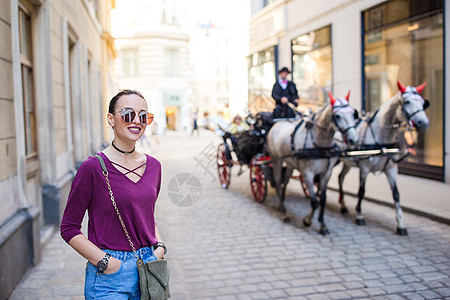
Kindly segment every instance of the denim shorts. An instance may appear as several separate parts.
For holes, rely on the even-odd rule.
[[[85,299],[102,299],[106,300],[111,299],[117,300],[128,299],[140,299],[139,277],[137,267],[137,259],[134,252],[107,250],[103,250],[122,262],[119,270],[111,274],[99,273],[96,266],[88,262],[86,267],[85,282]],[[137,250],[139,257],[143,259],[144,263],[150,261],[157,260],[151,247],[145,247]]]

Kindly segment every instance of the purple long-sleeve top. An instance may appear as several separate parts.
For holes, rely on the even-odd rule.
[[[62,238],[68,243],[75,236],[81,234],[81,224],[86,211],[88,209],[88,239],[101,249],[106,249],[122,251],[132,251],[131,247],[124,233],[112,203],[104,176],[98,159],[92,155],[80,167],[74,179],[63,216],[60,228]],[[158,160],[148,155],[145,170],[139,181],[135,183],[113,166],[111,162],[103,153],[99,153],[103,158],[109,174],[109,178],[115,201],[133,243],[136,249],[153,245],[157,242],[155,230],[154,208],[160,190],[161,180],[161,165]]]

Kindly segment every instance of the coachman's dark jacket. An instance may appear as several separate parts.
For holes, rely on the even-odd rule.
[[[281,104],[281,97],[287,97],[290,103],[291,103],[295,106],[298,106],[294,99],[298,99],[298,92],[296,86],[292,81],[288,81],[286,89],[283,89],[278,81],[274,85],[272,91],[272,97],[276,102],[276,106],[273,112],[273,118],[294,118],[295,114],[293,110],[286,104]]]

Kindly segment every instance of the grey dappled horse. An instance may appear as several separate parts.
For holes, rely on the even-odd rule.
[[[356,110],[349,106],[349,93],[346,98],[336,99],[329,93],[331,105],[325,104],[309,121],[304,119],[297,122],[292,122],[285,120],[277,122],[270,130],[268,134],[266,144],[273,163],[273,175],[277,194],[280,200],[280,210],[285,212],[284,202],[286,187],[294,169],[300,170],[311,197],[311,211],[303,220],[304,226],[310,226],[313,215],[319,205],[314,188],[314,179],[317,174],[320,178],[319,191],[321,208],[320,209],[319,220],[321,224],[320,233],[324,235],[329,233],[324,221],[324,212],[326,201],[326,192],[327,184],[331,174],[332,167],[337,163],[338,158],[335,154],[328,157],[321,156],[321,149],[331,149],[335,146],[333,138],[337,130],[343,134],[349,144],[356,144],[358,140],[355,121],[358,117]],[[313,158],[302,158],[297,155],[307,151],[314,152],[320,154]],[[283,171],[283,161],[287,163]]]
[[[425,130],[429,125],[429,121],[424,111],[429,105],[429,101],[422,99],[421,93],[426,83],[416,87],[409,86],[405,87],[398,82],[399,93],[383,104],[378,110],[374,112],[357,126],[357,130],[360,142],[361,149],[368,148],[380,148],[398,144],[399,131],[409,123],[414,126],[419,130]],[[341,213],[348,213],[343,196],[343,191],[342,187],[345,176],[349,171],[351,167],[359,167],[360,171],[360,183],[358,195],[358,202],[356,208],[356,223],[363,226],[365,222],[361,212],[361,204],[365,191],[365,184],[367,175],[371,172],[383,171],[386,175],[393,194],[396,209],[397,233],[401,235],[407,235],[407,230],[403,221],[402,210],[399,201],[399,194],[396,183],[398,171],[398,161],[404,157],[394,156],[376,155],[378,156],[368,156],[357,158],[340,158],[343,162],[343,168],[339,176],[339,201],[341,205]]]

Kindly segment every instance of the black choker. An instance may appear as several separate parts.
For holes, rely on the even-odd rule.
[[[112,145],[114,148],[115,149],[120,152],[124,154],[130,154],[134,152],[135,150],[135,148],[132,149],[134,150],[127,152],[128,151],[124,151],[115,146],[113,142],[112,141]]]

